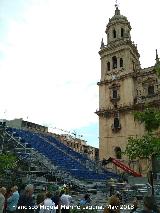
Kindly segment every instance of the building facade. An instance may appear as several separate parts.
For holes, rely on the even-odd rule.
[[[99,91],[99,109],[95,112],[99,117],[99,156],[101,161],[104,158],[114,157],[120,159],[122,158],[121,152],[125,151],[126,144],[129,136],[141,136],[145,133],[144,126],[134,119],[133,111],[143,110],[147,104],[151,106],[160,107],[160,81],[155,71],[155,65],[151,67],[142,69],[140,65],[139,57],[140,57],[137,47],[131,39],[131,27],[130,23],[125,16],[121,15],[118,6],[116,6],[115,15],[110,19],[106,27],[107,41],[106,46],[103,41],[101,43],[101,47],[99,52],[101,61],[101,78],[99,83],[98,81]],[[159,59],[156,51],[156,63],[159,63]]]
[[[5,120],[6,124],[8,127],[21,129],[21,128],[23,129],[35,131],[47,133],[48,131],[48,127],[43,126],[38,124],[27,121],[25,121],[21,118],[17,119],[11,120]]]
[[[83,154],[90,159],[95,161],[99,161],[99,149],[91,146],[86,143],[88,142],[84,140],[79,138],[74,137],[68,134],[57,134],[49,132],[48,134],[50,134],[61,142],[65,144],[67,146],[71,148],[75,151],[80,153]]]
[[[76,137],[74,137],[68,134],[59,134],[53,133],[48,130],[48,127],[44,126],[38,124],[23,120],[22,118],[18,118],[20,119],[8,120],[3,119],[3,123],[4,121],[8,127],[14,128],[27,130],[39,133],[42,133],[50,135],[54,137],[62,143],[63,143],[71,148],[75,151],[80,153],[86,155],[89,159],[97,161],[99,160],[99,149],[91,146],[86,143],[88,142],[84,140]]]

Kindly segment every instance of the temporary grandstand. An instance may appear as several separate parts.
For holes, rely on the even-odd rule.
[[[25,177],[28,177],[30,182],[36,180],[38,175],[41,173],[42,177],[45,174],[52,176],[55,181],[59,179],[63,180],[65,182],[79,182],[85,181],[100,182],[113,178],[117,179],[118,175],[114,173],[105,170],[101,167],[97,167],[96,163],[88,158],[84,155],[75,151],[69,147],[59,141],[46,131],[46,129],[41,126],[44,131],[34,131],[27,128],[23,128],[17,125],[15,129],[13,123],[10,128],[7,121],[0,123],[1,135],[4,138],[1,140],[2,146],[5,151],[14,153],[20,161],[25,162],[28,166],[26,170],[19,168],[17,173],[24,174]]]

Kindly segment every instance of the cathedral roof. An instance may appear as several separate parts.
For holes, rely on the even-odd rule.
[[[107,29],[112,25],[116,23],[123,23],[128,24],[130,29],[131,29],[130,23],[127,19],[127,17],[120,14],[120,11],[117,5],[116,7],[115,14],[111,19],[110,17],[109,22],[107,26]]]
[[[127,21],[127,17],[124,16],[120,14],[120,11],[118,7],[116,7],[115,14],[110,20],[111,21],[118,19],[119,21],[119,19],[123,19],[123,20]]]

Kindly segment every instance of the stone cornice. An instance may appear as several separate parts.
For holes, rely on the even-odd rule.
[[[128,106],[130,105],[121,107],[113,108],[115,107],[112,108],[100,109],[95,112],[98,116],[102,116],[107,117],[113,114],[118,111],[119,112],[126,111],[130,111],[131,109],[132,111],[133,105]]]
[[[124,39],[126,40],[122,39],[118,39],[118,40],[112,42],[103,47],[99,52],[100,56],[103,57],[102,55],[108,51],[112,51],[112,49],[115,53],[115,49],[119,48],[120,47],[124,46],[123,49],[126,49],[125,45],[129,45],[133,50],[135,54],[139,57],[140,57],[140,53],[139,55],[138,50],[135,44],[129,39]]]
[[[118,77],[117,78],[116,80],[112,80],[111,78],[111,80],[107,80],[101,81],[97,83],[98,86],[110,84],[110,83],[120,81],[118,80],[122,80],[129,77],[135,77],[135,73],[133,72],[129,73],[127,73]]]
[[[121,18],[117,19],[113,17],[110,19],[109,18],[109,23],[107,24],[105,32],[107,33],[110,27],[113,26],[118,23],[119,24],[124,24],[128,25],[128,26],[130,30],[132,29],[130,23],[127,19],[127,18],[123,16],[118,16]]]
[[[115,89],[113,88],[118,89],[120,86],[120,84],[116,82],[117,83],[112,84],[109,88],[110,89]]]
[[[139,77],[143,77],[148,76],[152,74],[156,74],[154,70],[154,66],[151,67],[143,69],[140,69],[139,71],[127,73],[123,75],[119,76],[118,76],[116,80],[111,80],[113,79],[109,80],[104,80],[97,83],[98,86],[110,84],[110,83],[125,79],[126,78],[131,77],[135,78],[135,79]],[[146,71],[143,71],[147,69],[149,69],[149,71],[145,72]]]
[[[140,69],[140,70],[136,72],[136,77],[142,77],[147,76],[152,74],[156,74],[154,70],[154,66],[151,67],[143,69]],[[146,72],[145,70],[148,69],[150,70]]]
[[[116,112],[118,112],[116,111],[120,112],[135,111],[133,110],[137,111],[137,110],[139,111],[140,109],[140,111],[145,109],[147,107],[160,107],[160,100],[156,100],[154,101],[147,104],[149,105],[146,105],[146,103],[131,104],[127,105],[119,106],[116,108],[115,107],[106,109],[100,109],[95,112],[98,116],[108,117],[112,115]]]

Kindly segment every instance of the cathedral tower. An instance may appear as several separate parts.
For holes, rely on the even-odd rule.
[[[137,135],[141,135],[145,132],[143,126],[139,126],[135,122],[132,109],[135,103],[136,97],[136,82],[135,76],[137,72],[141,69],[139,59],[140,56],[138,52],[137,47],[131,39],[130,30],[131,32],[131,27],[130,23],[125,16],[121,15],[120,10],[116,4],[115,12],[114,16],[110,19],[106,27],[107,41],[107,45],[104,44],[103,39],[101,43],[101,47],[99,52],[101,61],[101,78],[99,83],[98,81],[99,91],[99,110],[96,112],[99,117],[99,143],[100,159],[112,157],[121,158],[121,152],[125,150],[127,142],[129,136]]]

